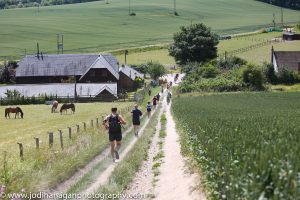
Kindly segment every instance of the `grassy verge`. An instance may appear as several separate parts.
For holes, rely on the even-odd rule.
[[[163,147],[166,135],[166,123],[167,123],[165,114],[162,114],[160,119],[161,127],[161,128],[159,132],[159,139],[158,143],[159,147],[159,152],[153,157],[153,161],[152,170],[154,177],[153,184],[155,187],[155,185],[158,180],[156,177],[159,176],[160,172],[160,167],[163,162],[164,154]]]
[[[142,162],[146,159],[148,155],[147,155],[150,143],[153,136],[153,132],[155,132],[155,127],[158,121],[159,110],[152,116],[154,118],[149,123],[144,131],[144,133],[137,142],[133,148],[129,152],[125,158],[115,169],[109,179],[108,183],[103,186],[99,188],[98,192],[103,194],[107,194],[120,193],[128,186],[134,177],[135,174],[138,170]]]

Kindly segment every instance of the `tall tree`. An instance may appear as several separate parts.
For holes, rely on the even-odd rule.
[[[174,42],[169,49],[169,54],[174,57],[177,63],[181,64],[185,64],[189,62],[205,62],[209,60],[217,57],[217,44],[219,43],[217,35],[211,31],[211,29],[203,24],[193,24],[187,27],[181,27],[179,32],[174,34],[173,38]]]

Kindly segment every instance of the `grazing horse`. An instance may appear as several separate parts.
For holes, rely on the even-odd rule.
[[[64,110],[67,112],[67,109],[71,109],[73,114],[74,112],[75,114],[75,105],[72,103],[66,104],[68,103],[65,103],[61,106],[60,111],[61,115]]]
[[[10,113],[15,113],[15,119],[17,115],[19,118],[19,112],[21,116],[22,119],[24,115],[24,114],[21,108],[19,107],[7,107],[5,110],[5,118],[7,118],[7,115],[10,119]]]
[[[54,113],[55,113],[58,106],[58,101],[53,101],[52,103],[52,107],[51,112]]]

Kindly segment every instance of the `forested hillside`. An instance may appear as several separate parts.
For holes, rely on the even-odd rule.
[[[259,1],[275,5],[284,7],[294,9],[300,10],[300,0],[257,0]]]

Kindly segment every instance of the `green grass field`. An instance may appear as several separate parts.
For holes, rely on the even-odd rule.
[[[130,106],[132,103],[86,103],[82,104],[76,104],[76,112],[74,115],[68,114],[50,113],[51,106],[41,105],[26,105],[21,106],[25,114],[23,119],[14,119],[13,114],[10,119],[6,119],[2,116],[0,130],[0,161],[4,164],[4,151],[7,151],[7,165],[6,169],[1,163],[0,169],[0,183],[7,186],[8,191],[19,192],[23,187],[27,191],[36,191],[42,189],[49,189],[59,182],[65,179],[78,170],[79,167],[84,165],[108,145],[108,140],[106,130],[101,126],[96,128],[96,117],[99,117],[99,126],[102,122],[102,116],[110,113],[111,106],[116,106],[120,109]],[[21,142],[24,147],[24,162],[20,161],[17,142]],[[48,131],[54,132],[54,146],[49,150],[48,137]],[[64,147],[63,152],[60,147],[58,128],[63,130]],[[34,137],[40,138],[40,149],[36,151]],[[72,139],[68,139],[68,126],[72,127]],[[130,112],[122,113],[129,122],[130,122]],[[83,122],[87,123],[87,130],[83,131]],[[77,133],[76,124],[80,124],[80,133]],[[90,119],[94,119],[94,128],[91,127]],[[4,107],[0,106],[0,112],[4,114]],[[128,123],[127,127],[131,124]]]
[[[236,54],[234,55],[243,58],[253,63],[260,64],[264,62],[270,62],[271,56],[271,48],[273,44],[275,50],[282,51],[300,51],[300,41],[286,41],[288,42],[276,43],[272,44],[251,50],[247,52]],[[242,48],[252,45],[271,40],[273,38],[282,36],[280,32],[274,32],[272,33],[265,33],[248,36],[234,38],[230,40],[221,40],[218,46],[218,53],[223,53],[226,51],[228,52]],[[140,64],[144,63],[148,61],[157,61],[163,64],[168,65],[174,65],[175,63],[174,58],[168,55],[168,51],[165,47],[164,49],[146,51],[144,52],[136,52],[130,53],[127,57],[127,64]],[[124,63],[124,55],[116,55],[120,63]]]
[[[109,5],[102,1],[88,3],[58,6],[43,7],[38,10],[37,8],[32,8],[1,10],[0,15],[0,53],[1,59],[15,58],[19,59],[24,53],[31,54],[36,52],[36,42],[39,42],[41,51],[45,53],[56,53],[56,33],[64,33],[65,53],[78,53],[97,52],[123,48],[137,47],[152,44],[157,44],[171,41],[173,33],[178,31],[180,26],[202,22],[213,28],[213,30],[221,34],[246,32],[255,30],[272,23],[272,14],[276,13],[276,20],[280,22],[280,8],[252,0],[177,0],[177,10],[180,15],[176,17],[172,15],[173,1],[162,2],[158,0],[146,1],[148,0],[131,0],[132,10],[138,15],[134,17],[128,16],[128,1],[120,0],[111,0]],[[286,9],[284,9],[285,23],[297,21],[300,17],[300,12]]]
[[[300,106],[300,93],[279,93],[251,93],[229,94],[219,94],[199,96],[183,96],[173,99],[172,110],[184,131],[183,138],[184,149],[188,149],[193,160],[197,161],[201,169],[206,180],[207,185],[213,189],[212,196],[217,199],[298,199],[300,188],[299,182],[300,162],[299,158],[300,148],[300,126],[299,128]]]

